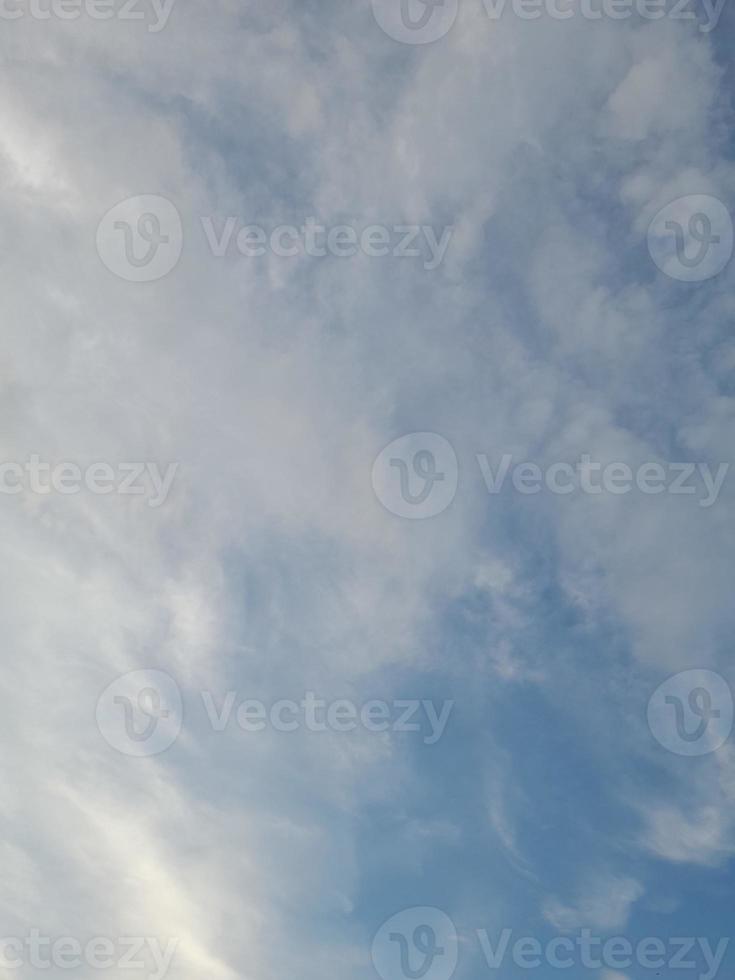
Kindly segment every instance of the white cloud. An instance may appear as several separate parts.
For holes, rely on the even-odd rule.
[[[601,930],[612,930],[622,928],[626,925],[633,905],[644,894],[644,887],[635,879],[621,877],[607,873],[599,875],[584,885],[572,904],[566,904],[551,896],[545,901],[543,909],[544,917],[557,929],[569,932],[584,928],[591,928]]]

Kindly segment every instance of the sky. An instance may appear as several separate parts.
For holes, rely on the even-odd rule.
[[[733,64],[735,17],[731,1],[603,0],[402,0],[1,0],[0,229],[2,284],[0,487],[3,772],[0,781],[0,978],[117,976],[180,980],[486,980],[711,980],[731,974],[735,787],[732,685],[735,423]]]

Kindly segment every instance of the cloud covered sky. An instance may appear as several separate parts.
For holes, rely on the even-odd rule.
[[[732,10],[727,3],[712,31],[679,19],[490,16],[481,0],[462,0],[452,29],[431,44],[410,45],[387,36],[368,0],[176,0],[164,24],[143,0],[144,20],[40,17],[7,0],[0,43],[0,232],[3,258],[2,461],[147,462],[178,467],[164,504],[152,508],[144,495],[25,491],[0,497],[4,633],[1,936],[152,936],[179,941],[170,976],[178,979],[375,978],[370,945],[382,922],[405,907],[437,906],[457,925],[460,980],[488,976],[476,930],[548,938],[589,928],[604,936],[727,936],[735,849],[735,751],[732,740],[698,758],[665,750],[647,725],[648,697],[673,673],[698,668],[732,682],[734,498],[729,478],[711,507],[688,495],[487,492],[478,453],[496,470],[503,453],[547,467],[558,461],[697,462],[715,469],[735,456],[734,264],[699,282],[665,275],[648,252],[648,227],[662,207],[691,195],[734,201]],[[201,692],[273,702],[315,692],[325,700],[453,700],[451,718],[433,745],[414,732],[213,731]],[[228,217],[268,229],[305,224],[453,229],[437,268],[414,257],[213,254],[201,218],[220,233]],[[145,669],[168,673],[182,694],[183,731],[165,752],[139,759],[113,749],[94,721],[98,695],[120,675]],[[395,438],[425,432],[441,434],[456,455],[459,485],[450,506],[427,520],[402,519],[380,503],[370,476],[376,456]],[[183,247],[174,269],[152,282],[132,282],[107,268],[95,245],[101,220],[117,203],[143,194],[165,197],[180,215]],[[568,978],[616,975],[574,966]],[[619,970],[629,980],[656,972]],[[29,966],[2,975],[36,976]]]

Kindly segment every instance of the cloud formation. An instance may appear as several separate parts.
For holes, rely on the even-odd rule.
[[[730,12],[709,33],[686,21],[491,18],[481,1],[463,0],[451,29],[433,44],[405,45],[384,33],[367,2],[177,3],[168,11],[140,3],[141,20],[25,16],[3,22],[0,156],[4,308],[2,461],[74,461],[80,468],[138,460],[178,468],[163,505],[151,509],[139,495],[25,492],[0,497],[2,608],[5,627],[2,894],[6,935],[147,936],[178,940],[172,975],[182,978],[371,977],[370,940],[382,922],[404,906],[441,906],[461,928],[650,929],[694,936],[703,904],[717,933],[734,846],[732,745],[699,760],[674,755],[655,741],[646,725],[646,700],[667,675],[696,666],[719,672],[732,686],[733,489],[726,479],[715,505],[702,510],[690,496],[488,495],[475,457],[533,459],[544,467],[588,453],[604,462],[697,461],[715,468],[735,455],[731,264],[701,283],[670,278],[651,259],[646,233],[661,207],[692,194],[733,202]],[[196,707],[203,689],[273,702],[316,691],[327,700],[453,699],[454,711],[435,746],[404,732],[214,732]],[[305,224],[454,229],[437,266],[403,256],[214,255],[201,219],[220,232],[228,217],[270,229]],[[167,671],[183,693],[184,726],[173,747],[154,758],[128,758],[107,745],[94,723],[97,697],[118,676],[141,668]],[[424,521],[401,520],[377,500],[370,478],[375,457],[396,438],[425,431],[442,435],[457,454],[458,492],[446,510]],[[182,254],[167,275],[147,283],[118,277],[97,253],[98,225],[116,204],[142,194],[166,197],[181,218]],[[679,901],[667,916],[657,911],[657,889]]]

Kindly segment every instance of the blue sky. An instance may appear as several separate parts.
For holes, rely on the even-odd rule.
[[[679,754],[673,712],[652,732],[648,702],[668,677],[692,670],[715,672],[715,705],[724,726],[733,682],[733,474],[726,475],[712,507],[685,493],[519,493],[511,481],[490,494],[477,459],[573,465],[585,454],[606,463],[727,465],[735,453],[734,266],[726,252],[734,202],[732,12],[729,1],[709,34],[687,19],[615,19],[490,17],[481,0],[460,0],[452,27],[430,44],[403,44],[380,26],[399,0],[175,0],[162,24],[145,0],[142,19],[113,18],[39,19],[19,0],[20,17],[3,20],[0,143],[4,321],[1,462],[22,467],[31,454],[88,468],[98,461],[176,464],[175,478],[160,507],[143,492],[2,492],[4,640],[1,936],[175,938],[172,978],[376,980],[373,940],[385,921],[406,909],[440,908],[457,936],[456,980],[566,975],[571,980],[700,980],[705,968],[624,968],[487,966],[477,932],[534,937],[660,937],[729,937],[735,846],[735,748],[727,732],[714,752]],[[446,728],[432,745],[416,731],[245,731],[234,720],[218,732],[205,712],[205,691],[220,705],[228,692],[269,705],[313,692],[324,700],[453,702]],[[229,217],[270,233],[280,226],[383,227],[392,250],[404,225],[452,232],[436,269],[409,255],[245,256],[233,240],[220,258],[208,244],[203,218],[220,231]],[[179,730],[166,749],[135,758],[109,733],[125,716],[103,692],[144,670],[171,677],[184,714],[161,694]],[[382,450],[414,433],[440,435],[436,488],[452,497],[423,520],[394,513],[399,471]],[[719,244],[687,282],[677,277],[673,238],[660,267],[648,228],[665,207],[675,224],[711,210]],[[144,261],[125,267],[124,224],[141,256],[151,232],[158,262],[175,239],[182,252],[160,276]],[[141,194],[170,202],[160,225],[136,225]],[[450,980],[439,956],[428,980]],[[733,970],[735,951],[728,948],[717,975]],[[419,456],[400,457],[415,481]],[[1,976],[35,976],[28,963]],[[155,703],[138,701],[136,724]]]

